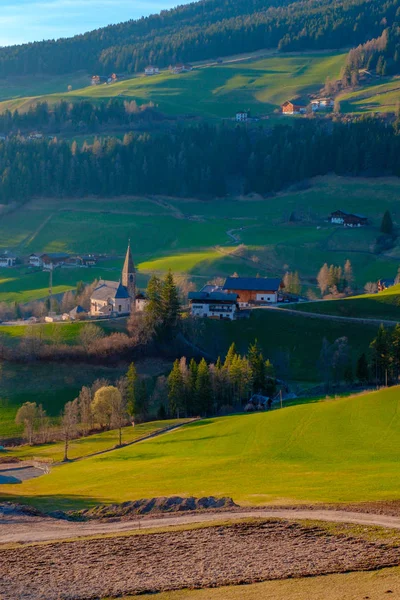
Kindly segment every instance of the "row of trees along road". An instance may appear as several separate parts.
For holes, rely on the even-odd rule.
[[[260,345],[256,341],[249,346],[247,355],[241,356],[237,351],[234,342],[230,347],[223,363],[219,357],[216,363],[208,364],[204,358],[198,363],[193,359],[188,363],[185,357],[175,361],[171,372],[168,378],[168,389],[169,411],[172,416],[210,416],[224,411],[224,407],[240,406],[249,399],[253,393],[261,394],[270,397],[274,396],[276,389],[276,383],[273,365],[269,360],[265,360]]]

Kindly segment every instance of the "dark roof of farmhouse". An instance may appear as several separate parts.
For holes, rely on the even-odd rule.
[[[362,219],[366,219],[368,218],[364,215],[359,214],[355,213],[350,213],[346,211],[340,209],[335,211],[331,214],[340,213],[346,216],[351,216],[356,217]]]
[[[127,289],[119,282],[100,280],[97,288],[93,292],[91,298],[94,300],[106,301],[109,298],[114,298],[119,299],[130,298]]]
[[[227,290],[261,291],[277,292],[281,286],[281,280],[280,278],[234,277],[228,277],[222,289]]]
[[[198,292],[189,292],[188,296],[189,300],[204,301],[204,300],[221,301],[225,301],[236,302],[237,298],[237,294],[233,293],[227,293],[219,291],[213,292],[207,292],[202,291]]]

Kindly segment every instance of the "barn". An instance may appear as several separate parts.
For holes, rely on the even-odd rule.
[[[279,278],[245,277],[228,277],[222,289],[226,292],[237,294],[238,298],[238,304],[241,308],[255,305],[272,304],[278,302],[278,292],[284,288],[283,281]]]

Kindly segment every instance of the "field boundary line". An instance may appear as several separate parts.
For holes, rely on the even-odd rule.
[[[329,320],[333,320],[347,322],[351,322],[363,324],[375,324],[379,326],[382,324],[390,326],[395,326],[400,323],[400,321],[386,320],[388,319],[371,318],[349,317],[337,315],[323,314],[291,309],[284,307],[267,306],[265,307],[258,307],[252,310],[274,310],[300,316]]]
[[[189,424],[199,421],[202,417],[195,417],[183,423],[181,423],[164,428],[145,435],[139,438],[123,444],[121,446],[117,446],[79,457],[70,459],[67,461],[59,461],[51,464],[53,466],[57,466],[74,463],[85,459],[101,455],[133,445],[159,436],[165,434]]]

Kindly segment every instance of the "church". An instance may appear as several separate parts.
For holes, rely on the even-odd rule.
[[[104,280],[100,280],[97,287],[93,291],[91,298],[90,317],[106,317],[127,316],[136,309],[136,272],[129,242],[121,277],[119,282]]]

